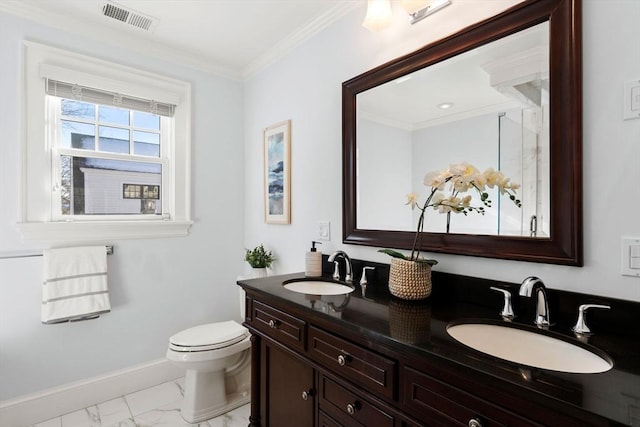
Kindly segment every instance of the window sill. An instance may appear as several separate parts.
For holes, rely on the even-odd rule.
[[[58,222],[24,222],[16,224],[22,234],[24,241],[55,242],[88,242],[109,240],[179,237],[187,236],[193,221],[169,221],[158,220],[154,221],[80,221]]]

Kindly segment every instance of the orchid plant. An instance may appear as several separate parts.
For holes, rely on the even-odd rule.
[[[492,203],[486,189],[498,188],[502,195],[507,195],[516,206],[521,207],[521,202],[516,196],[516,191],[520,188],[519,184],[514,183],[500,171],[490,168],[482,172],[468,162],[453,164],[443,171],[428,172],[424,179],[424,185],[431,188],[425,203],[419,203],[419,197],[415,192],[407,195],[407,204],[413,209],[417,208],[421,211],[410,257],[390,249],[383,249],[379,251],[394,257],[432,265],[438,264],[435,259],[427,259],[420,257],[420,249],[422,242],[424,223],[424,217],[427,209],[432,208],[440,213],[469,215],[468,213],[473,212],[484,215],[485,209],[491,207]],[[481,206],[472,206],[472,195],[462,195],[469,191],[475,191],[480,195]],[[448,197],[444,192],[448,190]]]

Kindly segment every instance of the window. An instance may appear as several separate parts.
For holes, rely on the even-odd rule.
[[[108,238],[164,237],[187,234],[190,224],[190,173],[189,168],[190,88],[187,83],[33,43],[25,42],[26,117],[24,203],[20,227],[26,239],[75,241]]]
[[[55,154],[52,170],[52,181],[59,194],[53,198],[53,218],[79,218],[83,214],[105,219],[117,215],[171,215],[162,211],[161,195],[159,191],[163,173],[170,168],[166,147],[171,139],[167,132],[173,115],[173,105],[162,105],[163,114],[158,113],[158,104],[149,100],[136,100],[137,105],[130,101],[125,103],[121,95],[89,89],[56,81],[46,80],[46,90],[48,97],[49,112],[52,140],[52,150]],[[155,184],[158,192],[153,203],[136,203],[123,197],[120,190],[123,181],[137,181],[139,186]],[[125,108],[128,103],[150,112]],[[84,101],[88,98],[103,104]],[[103,105],[110,101],[116,105]],[[67,99],[71,95],[76,99]],[[152,204],[156,209],[150,210]]]

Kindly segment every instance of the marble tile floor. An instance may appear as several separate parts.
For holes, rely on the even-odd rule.
[[[186,427],[190,426],[199,427],[246,427],[249,423],[250,405],[246,404],[227,413],[207,421],[196,424],[187,423],[181,416],[179,408],[183,397],[182,391],[183,379],[168,382],[105,402],[37,424],[31,427]]]

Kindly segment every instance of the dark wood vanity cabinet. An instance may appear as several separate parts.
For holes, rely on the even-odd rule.
[[[253,341],[253,345],[259,345],[260,360],[254,363],[251,369],[259,369],[260,373],[251,377],[259,379],[259,416],[251,415],[251,427],[312,427],[316,426],[337,427],[401,427],[399,417],[390,406],[379,400],[380,396],[393,400],[397,392],[397,361],[384,356],[311,325],[306,321],[262,301],[248,298],[247,302],[248,314],[245,324],[259,339]]]
[[[327,320],[326,316],[308,312],[295,305],[248,290],[246,325],[254,335],[252,351],[253,362],[252,369],[252,401],[251,427],[433,427],[466,426],[477,427],[606,426],[617,425],[555,400],[539,398],[529,399],[521,390],[514,392],[513,386],[471,369],[429,354],[416,354],[350,330],[335,319]]]

